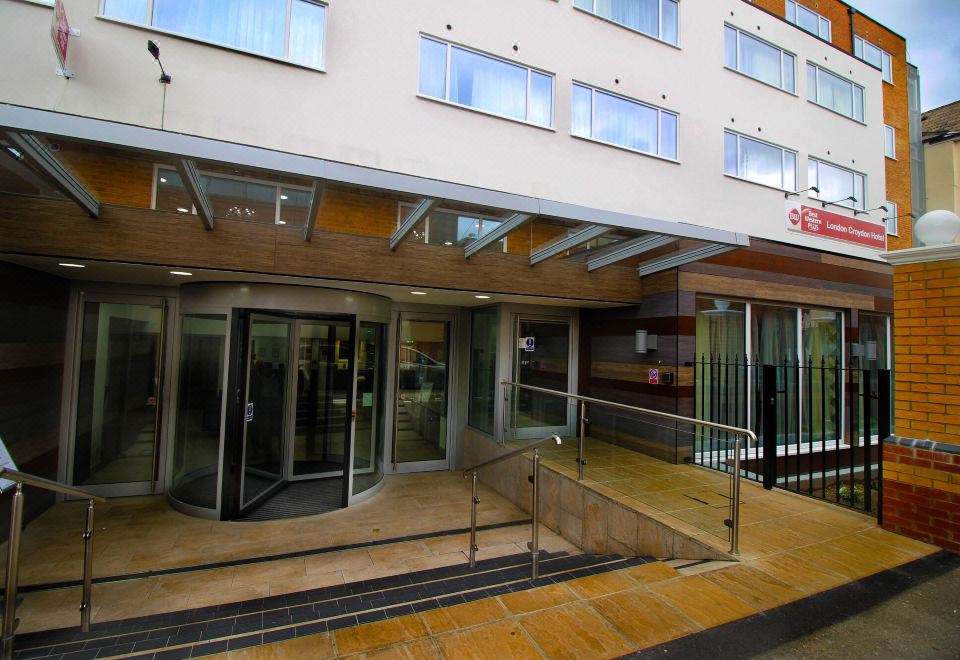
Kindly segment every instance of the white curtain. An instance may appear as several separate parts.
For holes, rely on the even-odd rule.
[[[593,136],[598,139],[644,152],[658,153],[658,110],[599,92],[595,92],[595,115],[593,119]]]
[[[188,0],[154,0],[153,26],[270,56],[280,58],[284,57],[284,39],[286,28],[286,0],[206,0],[199,2]]]
[[[526,119],[526,109],[527,69],[453,47],[451,55],[450,88],[450,101],[521,120]]]
[[[820,69],[817,76],[818,88],[818,103],[847,116],[853,116],[853,100],[851,84]]]
[[[781,64],[780,51],[745,34],[741,33],[740,38],[740,71],[775,86],[781,86]]]
[[[660,0],[596,0],[596,7],[595,12],[599,15],[644,33],[659,36],[659,6]]]

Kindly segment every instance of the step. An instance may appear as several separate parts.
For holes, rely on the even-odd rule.
[[[530,554],[524,553],[478,561],[474,570],[464,564],[197,609],[95,624],[87,634],[77,627],[23,634],[15,639],[16,658],[90,658],[132,654],[136,657],[150,657],[162,651],[163,658],[186,658],[244,648],[320,633],[538,587],[655,561],[651,558],[540,552],[540,578],[531,580]]]

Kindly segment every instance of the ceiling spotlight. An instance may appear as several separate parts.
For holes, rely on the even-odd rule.
[[[167,179],[163,177],[160,177],[160,182],[162,183],[166,183],[167,181]]]
[[[190,210],[186,208],[182,207],[178,207],[177,210],[178,212],[183,213],[190,213]]]
[[[281,194],[280,197],[281,200],[287,200],[288,198],[288,196],[284,194]]]
[[[192,273],[184,271],[170,271],[170,274],[178,276],[192,276]]]
[[[170,75],[166,74],[161,62],[160,59],[159,47],[156,42],[148,39],[147,45],[147,49],[157,62],[161,70],[161,75],[159,79],[159,83],[170,84],[172,79]]]
[[[57,264],[62,267],[73,268],[85,268],[85,265],[65,262],[61,262]]]
[[[489,299],[492,297],[488,295],[475,295],[475,298],[480,299]]]
[[[419,295],[423,296],[428,294],[426,292],[418,291],[411,291],[410,293],[413,295]]]

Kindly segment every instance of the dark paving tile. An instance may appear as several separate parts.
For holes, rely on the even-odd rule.
[[[262,634],[258,634],[248,635],[231,639],[228,643],[228,650],[230,651],[262,645]]]
[[[326,629],[330,631],[354,626],[358,625],[356,615],[347,615],[326,621]],[[298,628],[298,636],[301,636]],[[307,624],[308,626],[312,624]]]
[[[263,644],[268,644],[287,640],[296,637],[296,630],[293,626],[285,628],[264,632],[262,636],[263,640]]]
[[[300,625],[295,628],[296,637],[302,637],[327,632],[329,628],[326,621],[317,622]]]
[[[185,648],[173,649],[168,649],[157,652],[153,660],[184,660],[191,657],[192,651],[192,647],[183,647]]]
[[[213,654],[225,652],[227,649],[227,643],[224,639],[218,641],[195,645],[192,649],[190,658]]]
[[[357,620],[359,624],[369,623],[384,620],[388,618],[386,611],[379,609],[371,611],[360,613],[356,615]]]

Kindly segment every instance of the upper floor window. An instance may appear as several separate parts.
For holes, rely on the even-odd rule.
[[[578,83],[573,84],[572,134],[637,151],[673,159],[677,159],[677,115],[659,108],[601,91]]]
[[[678,44],[678,0],[574,0],[574,6],[628,28],[674,45]]]
[[[854,52],[855,56],[878,68],[882,71],[883,80],[889,83],[893,84],[892,71],[892,57],[889,53],[870,43],[858,36],[854,36]]]
[[[823,16],[792,0],[786,0],[786,19],[790,22],[795,24],[805,30],[827,41],[831,41],[831,21]]]
[[[864,122],[864,88],[850,81],[811,63],[807,64],[807,94],[809,100],[822,106],[861,122]]]
[[[898,208],[896,203],[891,201],[886,201],[885,204],[887,210],[885,214],[886,235],[898,236],[898,231],[897,223],[898,221]]]
[[[795,59],[794,55],[730,26],[725,26],[725,66],[761,81],[789,92],[795,93]]]
[[[201,40],[318,69],[322,68],[326,6],[309,0],[221,0],[215,2],[184,2],[180,0],[103,0],[103,16],[140,24]]]
[[[807,185],[817,187],[820,192],[810,191],[809,196],[815,199],[836,204],[858,210],[863,210],[865,206],[865,175],[811,158],[808,161],[808,178]]]
[[[553,104],[553,76],[545,73],[437,40],[421,36],[420,55],[419,94],[497,115],[546,127],[552,126]]]
[[[884,125],[884,153],[886,157],[894,159],[896,158],[895,147],[895,130],[892,126]]]
[[[726,130],[724,136],[724,174],[786,190],[796,190],[796,173],[797,153],[777,146],[740,135]]]

